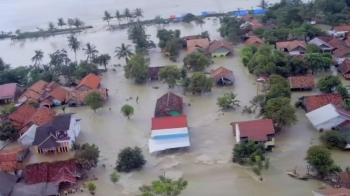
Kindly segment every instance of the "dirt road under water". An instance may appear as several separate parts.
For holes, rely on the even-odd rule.
[[[101,149],[101,156],[99,166],[90,172],[100,178],[95,182],[97,186],[97,195],[105,196],[118,195],[135,195],[139,186],[154,180],[157,176],[166,172],[176,176],[182,176],[189,181],[189,187],[183,192],[183,196],[204,195],[213,195],[217,196],[238,195],[246,196],[257,195],[284,195],[288,196],[301,195],[311,195],[311,191],[317,189],[322,183],[315,181],[298,181],[287,176],[284,172],[298,166],[298,172],[302,173],[306,172],[306,165],[304,161],[305,153],[308,147],[318,143],[319,133],[312,129],[302,110],[298,110],[298,123],[294,126],[284,129],[276,138],[276,151],[268,154],[271,158],[270,169],[264,173],[264,182],[256,181],[245,168],[230,163],[232,148],[235,143],[230,122],[253,119],[254,115],[241,114],[242,108],[223,114],[216,105],[216,99],[227,91],[237,93],[242,106],[248,105],[251,98],[257,94],[256,78],[249,74],[246,68],[240,62],[238,48],[234,57],[215,59],[215,64],[210,66],[208,70],[223,66],[232,70],[236,79],[235,86],[221,88],[215,87],[211,93],[200,96],[187,95],[183,96],[185,101],[184,112],[188,117],[191,141],[191,148],[172,152],[165,154],[152,155],[148,153],[148,140],[150,136],[151,118],[153,117],[156,99],[168,91],[167,85],[157,82],[148,82],[143,85],[138,85],[131,81],[125,79],[122,68],[117,68],[117,72],[109,71],[103,75],[102,85],[110,90],[109,100],[104,107],[95,113],[87,107],[75,108],[67,108],[67,112],[74,112],[81,119],[82,131],[78,141],[83,142],[95,143]],[[42,49],[46,55],[44,62],[48,60],[47,54],[64,47],[68,51],[66,35],[43,39],[12,42],[8,40],[0,42],[1,57],[13,66],[28,65],[35,49]],[[119,150],[128,146],[138,146],[142,148],[147,160],[145,167],[140,171],[122,175],[121,180],[116,186],[109,181],[109,176],[114,170],[115,164]],[[84,43],[89,42],[96,45],[100,53],[108,53],[113,56],[114,48],[122,43],[128,43],[126,31],[106,32],[106,24],[99,22],[93,30],[81,33],[79,39]],[[134,5],[138,7],[145,3],[145,15],[152,17],[158,13],[182,13],[190,10],[167,9],[166,11],[159,11],[155,4],[161,6],[160,2],[156,0],[149,2],[141,2]],[[179,58],[178,63],[172,63],[162,55],[158,49],[150,50],[151,66],[158,66],[175,64],[180,68],[183,56]],[[176,24],[163,27],[170,29],[180,29],[183,35],[200,34],[200,28],[193,25]],[[215,1],[191,1],[192,8],[202,11],[214,7]],[[135,109],[135,115],[129,120],[122,116],[120,112],[121,106],[127,103],[133,105]],[[333,156],[342,167],[348,166],[350,160],[344,152],[334,151]],[[208,20],[202,28],[209,31],[212,39],[220,39],[216,30],[219,26]],[[97,12],[86,12],[86,20],[90,17],[101,15],[105,8],[111,8],[108,3]],[[4,25],[9,27],[18,20],[11,19],[11,15],[3,15],[10,20],[0,21],[0,28]],[[152,26],[147,28],[147,33],[151,35],[151,39],[157,42],[155,35],[158,27]],[[28,162],[52,160],[52,157],[38,156],[32,156]],[[292,103],[301,96],[318,93],[312,92],[292,93]],[[223,9],[237,9],[236,2],[231,1],[225,5],[222,0]],[[120,63],[125,64],[124,60],[113,58],[110,64]],[[169,90],[181,96],[182,91],[179,87]],[[15,6],[11,1],[3,0],[0,5],[10,5]],[[85,59],[83,52],[79,50],[77,59]],[[72,155],[67,154],[54,157],[58,159],[64,159]],[[180,3],[184,7],[185,3],[167,2],[173,6]],[[32,1],[36,4],[42,5],[43,1]],[[205,2],[204,6],[198,7],[194,5]],[[126,4],[122,8],[117,5],[115,9],[130,7]],[[139,105],[134,101],[137,95],[139,99]],[[83,9],[75,1],[78,10]],[[24,1],[18,0],[14,2],[25,4]],[[28,22],[28,28],[32,27],[32,22]],[[74,59],[74,54],[70,51],[70,57]],[[126,102],[131,95],[134,99]],[[57,1],[49,1],[55,6]],[[58,13],[54,13],[55,18],[59,17]],[[92,7],[93,1],[87,1]],[[160,86],[157,90],[151,86]],[[32,15],[39,15],[34,10]],[[19,24],[26,24],[20,19]],[[51,15],[44,19],[50,20]],[[62,4],[66,3],[72,5],[64,0]],[[0,6],[0,13],[4,7]],[[344,83],[349,86],[349,81]],[[14,144],[7,147],[13,148]],[[39,24],[44,20],[40,19]],[[191,106],[186,105],[191,102]],[[78,193],[83,195],[88,193]],[[106,165],[105,169],[102,164]]]

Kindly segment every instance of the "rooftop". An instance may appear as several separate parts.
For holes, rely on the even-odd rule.
[[[155,117],[169,116],[171,111],[174,110],[175,110],[181,113],[183,112],[183,98],[173,93],[169,92],[165,94],[158,99],[157,100],[155,110]]]
[[[49,98],[50,97],[51,97],[61,102],[64,102],[65,101],[66,93],[67,95],[67,90],[63,88],[60,86],[57,87],[44,98],[45,99]]]
[[[350,59],[346,58],[338,67],[337,69],[343,74],[346,74],[350,72]]]
[[[331,36],[318,36],[317,38],[327,43],[333,39],[333,37]]]
[[[326,105],[321,107],[306,114],[307,117],[314,126],[316,126],[335,118],[340,116],[348,120],[350,120],[350,112],[334,105],[332,104],[328,104]]]
[[[0,151],[0,170],[4,172],[8,172],[16,170],[21,168],[23,164],[19,163],[24,159],[28,152],[28,149],[24,148],[20,147],[22,148],[18,148],[10,150],[4,150]]]
[[[307,112],[310,112],[321,107],[331,103],[335,105],[339,105],[343,100],[343,99],[340,93],[336,93],[332,94],[325,94],[317,95],[305,96],[301,98],[303,100],[303,104]]]
[[[89,90],[79,91],[68,91],[66,95],[66,102],[67,102],[72,99],[73,100],[77,100],[75,101],[82,102],[83,104],[86,95],[91,92],[99,92],[105,100],[106,98],[107,100],[108,92],[107,94],[108,90],[106,88],[102,88],[102,89]]]
[[[335,31],[350,31],[350,25],[344,25],[340,26],[336,26],[332,29]]]
[[[333,51],[333,55],[336,57],[341,58],[347,56],[349,54],[350,50],[349,48],[342,44],[343,45],[339,45],[336,50]]]
[[[16,126],[20,127],[36,112],[36,108],[28,104],[25,103],[20,106],[13,112],[8,116],[8,120],[9,118],[13,123]]]
[[[46,107],[41,107],[21,126],[22,128],[26,126],[25,131],[33,124],[40,126],[44,124],[53,120],[56,114],[56,112],[55,111],[50,109]]]
[[[241,17],[241,19],[245,21],[247,21],[252,18],[253,18],[253,16],[249,14],[247,14]]]
[[[335,38],[334,38],[327,43],[334,48],[337,48],[341,46],[342,44],[343,46],[343,41]]]
[[[15,93],[17,88],[17,84],[15,83],[10,83],[6,84],[0,85],[0,100],[7,99],[11,99],[15,97]]]
[[[160,72],[161,68],[165,67],[163,66],[159,66],[157,67],[148,67],[148,69],[149,77],[153,79],[158,78],[159,70]]]
[[[268,135],[275,134],[274,125],[272,120],[270,119],[263,119],[261,120],[257,120],[238,122],[234,122],[231,124],[233,128],[234,134],[236,131],[236,125],[237,123],[240,131],[240,137],[246,137],[250,140],[257,141],[267,141],[268,139]]]
[[[288,49],[286,50],[291,51],[299,47],[306,49],[306,45],[305,41],[295,40],[293,41],[277,42],[276,43],[276,48],[279,49]]]
[[[219,40],[214,40],[209,44],[208,51],[209,52],[211,53],[214,52],[218,49],[223,47],[229,50],[233,51],[234,49],[233,45],[228,42],[224,40],[218,41]]]
[[[290,86],[291,89],[298,88],[302,88],[306,89],[311,88],[315,88],[315,86],[314,77],[309,75],[310,76],[292,76],[288,78]]]
[[[200,48],[205,49],[209,46],[209,42],[208,38],[200,38],[202,39],[197,39],[187,40],[187,53],[190,53],[196,50],[196,48]]]
[[[224,77],[225,78],[233,82],[234,82],[234,75],[232,71],[227,69],[223,67],[220,67],[218,68],[211,73],[211,76],[216,83],[222,78]]]
[[[263,45],[264,43],[264,41],[256,36],[251,36],[243,43],[246,43],[244,44],[248,46],[253,45]]]
[[[40,101],[39,100],[45,92],[46,86],[47,88],[48,83],[42,80],[39,80],[39,81],[35,83],[22,94],[19,99],[25,96],[28,99],[32,99],[36,101]]]
[[[183,116],[173,116],[157,118],[152,118],[152,130],[169,129],[173,128],[177,128],[188,127],[187,120],[187,116],[185,115],[181,115]]]
[[[91,89],[97,89],[100,84],[100,83],[102,79],[98,76],[94,74],[91,73],[89,74],[82,79],[75,88],[76,89],[77,89],[82,86],[85,86],[90,88]]]

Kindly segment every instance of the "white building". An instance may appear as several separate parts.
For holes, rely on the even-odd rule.
[[[152,128],[151,139],[149,139],[149,152],[152,153],[158,151],[163,151],[163,150],[190,146],[189,134],[188,130],[187,117],[183,115],[181,116],[173,116],[157,118],[152,118]]]
[[[34,140],[36,132],[36,130],[38,126],[34,124],[23,134],[22,134],[18,141],[23,145],[21,146],[27,147],[31,146]]]
[[[306,114],[307,117],[315,129],[322,131],[332,130],[332,128],[334,128],[338,127],[347,122],[350,122],[350,112],[347,111],[343,109],[332,104],[329,104],[324,106],[310,112]]]

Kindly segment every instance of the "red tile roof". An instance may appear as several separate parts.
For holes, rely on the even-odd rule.
[[[333,30],[338,31],[350,31],[350,25],[343,25],[341,26],[335,26],[333,29]]]
[[[39,80],[39,81],[35,83],[22,94],[19,99],[25,96],[28,100],[30,98],[36,101],[38,101],[42,95],[43,95],[48,84],[48,83],[42,80]]]
[[[327,189],[321,189],[314,192],[316,192],[322,194],[324,196],[350,196],[350,190],[345,188],[329,188]]]
[[[43,108],[39,108],[25,123],[21,126],[21,132],[28,130],[31,125],[34,124],[38,126],[40,126],[52,121],[56,115],[56,112],[46,107],[41,107]]]
[[[187,53],[190,53],[194,51],[198,48],[206,49],[209,45],[209,41],[208,38],[200,38],[202,39],[197,39],[187,40]]]
[[[308,96],[302,97],[303,104],[307,112],[310,112],[321,107],[331,103],[335,105],[339,105],[343,100],[343,99],[340,93],[336,93],[332,94],[325,94]]]
[[[236,133],[236,124],[238,125],[240,133],[240,137],[247,137],[249,141],[250,140],[255,141],[267,141],[268,139],[268,135],[270,135],[275,134],[274,125],[272,120],[270,119],[264,119],[260,120],[256,120],[240,122],[235,122],[231,124],[233,128],[234,134]]]
[[[63,88],[60,86],[59,86],[55,88],[51,93],[47,95],[44,99],[46,99],[50,97],[54,98],[55,99],[61,101],[59,102],[64,102],[65,98],[66,98],[67,90]]]
[[[77,89],[82,86],[85,86],[90,88],[91,89],[97,89],[100,84],[100,83],[102,79],[96,75],[91,73],[89,74],[83,78],[75,88],[76,89]]]
[[[305,41],[295,40],[293,41],[277,42],[276,43],[276,48],[279,49],[288,49],[286,50],[291,51],[297,48],[298,47],[300,47],[306,49],[306,43]]]
[[[343,45],[338,46],[336,50],[333,51],[333,55],[339,58],[341,58],[347,56],[349,54],[350,50],[349,48],[342,44]]]
[[[228,42],[224,40],[218,41],[219,40],[214,40],[209,44],[208,51],[210,53],[215,52],[216,50],[221,48],[223,47],[229,50],[233,51],[234,49],[233,45]]]
[[[245,41],[245,45],[249,46],[251,45],[255,45],[260,46],[264,44],[264,41],[259,38],[256,36],[251,36]]]
[[[17,84],[15,83],[10,83],[6,84],[0,85],[0,100],[5,99],[10,99],[15,98],[16,88],[17,90]]]
[[[331,41],[333,38],[332,36],[317,36],[319,37],[315,37],[327,43]]]
[[[8,116],[8,120],[9,118],[15,126],[21,127],[23,123],[24,123],[36,112],[36,108],[28,104],[24,103],[15,110],[17,111],[15,111]]]
[[[74,100],[78,102],[84,103],[85,96],[89,93],[91,92],[95,92],[95,91],[100,93],[105,100],[107,99],[108,95],[108,90],[106,88],[102,88],[102,89],[89,90],[79,91],[68,91],[66,95],[66,102],[71,101],[69,100]]]
[[[343,41],[335,38],[334,38],[327,43],[334,48],[337,48],[341,46],[342,44],[343,46]]]
[[[338,67],[337,69],[344,75],[344,74],[348,74],[350,71],[350,59],[345,59]]]
[[[288,78],[290,86],[291,89],[298,88],[315,88],[315,86],[314,77],[310,75],[311,76],[292,76]]]
[[[5,172],[9,172],[17,170],[15,169],[20,169],[22,166],[22,164],[18,162],[19,154],[25,150],[27,149],[20,147],[22,148],[18,148],[10,150],[1,150],[0,153],[0,171]]]
[[[152,118],[152,130],[169,129],[173,128],[177,128],[188,127],[187,122],[187,116],[185,115],[181,115],[183,116],[173,116],[157,118]]]
[[[177,111],[181,113],[182,113],[183,109],[183,98],[173,93],[169,92],[165,94],[158,99],[157,100],[155,110],[155,117],[158,117],[171,116],[170,112],[173,110]]]
[[[215,82],[216,83],[223,77],[230,80],[230,81],[234,82],[234,75],[232,71],[227,69],[223,67],[219,67],[218,69],[214,70],[211,74],[211,76]]]
[[[46,162],[31,164],[26,166],[26,171],[25,180],[27,184],[34,184],[44,182],[54,182],[60,178],[61,178],[63,174],[72,177],[76,177],[77,175],[76,163],[75,160],[67,160],[65,161],[50,162]]]

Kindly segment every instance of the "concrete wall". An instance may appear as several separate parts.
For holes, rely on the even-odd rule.
[[[332,119],[319,125],[315,126],[315,130],[316,128],[319,132],[319,130],[322,129],[325,131],[333,130],[332,129],[332,127],[336,127],[337,126],[345,121],[346,121],[346,119],[340,116],[337,117]]]
[[[238,124],[235,125],[236,137],[236,142],[239,143],[240,141],[240,132]]]
[[[229,53],[227,52],[224,52],[220,53],[212,53],[211,56],[214,57],[223,57],[227,55]]]

